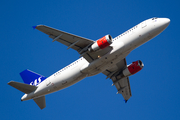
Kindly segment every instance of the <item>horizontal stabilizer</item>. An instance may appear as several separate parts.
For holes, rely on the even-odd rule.
[[[28,94],[36,90],[37,88],[38,87],[26,84],[13,81],[11,81],[7,84],[19,90],[24,93]]]
[[[41,96],[43,97],[40,97],[33,99],[40,108],[41,109],[45,108],[46,107],[45,96]]]

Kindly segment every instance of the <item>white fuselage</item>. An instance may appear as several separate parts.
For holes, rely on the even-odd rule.
[[[107,53],[106,55],[102,56],[90,63],[85,59],[82,57],[77,60],[64,68],[55,73],[39,84],[37,89],[33,92],[29,94],[25,94],[21,99],[23,100],[27,100],[36,98],[68,87],[78,82],[86,77],[95,75],[100,73],[104,71],[117,63],[123,59],[133,50],[148,41],[156,36],[164,30],[169,24],[170,20],[166,18],[153,18],[146,20],[137,25],[125,32],[121,34],[113,39],[113,43],[111,44],[112,50]]]

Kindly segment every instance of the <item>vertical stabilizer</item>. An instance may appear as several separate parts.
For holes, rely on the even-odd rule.
[[[43,76],[34,72],[27,69],[23,71],[20,73],[21,78],[23,79],[24,83],[31,85],[36,86],[46,79],[47,78]]]

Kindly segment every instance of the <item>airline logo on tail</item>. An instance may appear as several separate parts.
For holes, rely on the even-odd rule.
[[[21,78],[23,79],[24,83],[31,85],[36,86],[46,79],[47,78],[43,76],[34,72],[27,69],[23,71],[20,73]]]
[[[32,85],[37,86],[40,82],[41,84],[41,78],[43,77],[38,77],[40,78],[36,79],[29,84]]]

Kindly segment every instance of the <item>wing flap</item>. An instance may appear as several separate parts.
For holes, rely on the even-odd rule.
[[[131,91],[130,86],[129,79],[130,78],[126,77],[124,78],[123,78],[119,80],[117,80],[119,81],[115,83],[115,85],[117,89],[118,92],[116,92],[122,94],[123,98],[126,100],[128,100],[132,95],[131,96]]]

